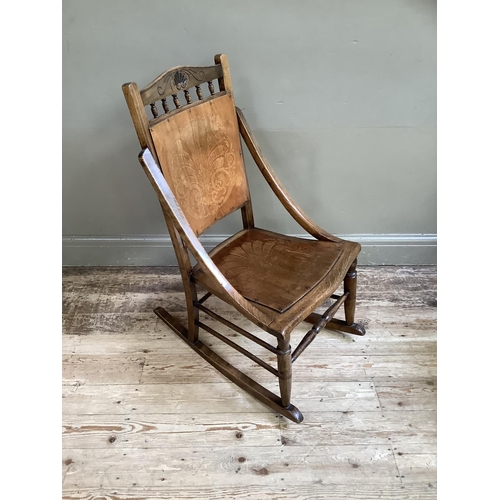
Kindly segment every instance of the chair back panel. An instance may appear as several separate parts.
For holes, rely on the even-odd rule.
[[[150,123],[150,132],[162,171],[175,196],[194,232],[199,235],[215,222],[242,207],[250,198],[241,148],[237,119],[232,95],[224,92],[166,114]]]

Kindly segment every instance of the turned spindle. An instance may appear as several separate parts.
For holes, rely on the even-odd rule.
[[[187,104],[190,104],[191,102],[191,97],[189,93],[189,90],[187,89],[183,91],[185,92],[184,93]]]
[[[198,85],[195,86],[196,90],[196,93],[198,97],[199,100],[202,100],[203,98],[202,92],[200,86]]]
[[[164,99],[161,99],[162,105],[163,108],[165,113],[168,113],[169,111],[168,104],[166,98],[162,98]]]
[[[157,118],[158,116],[158,111],[156,107],[156,104],[153,102],[154,103],[150,104],[150,107],[154,118]]]
[[[212,81],[208,81],[208,85],[209,89],[211,95],[214,95],[214,87]]]
[[[172,93],[173,100],[176,107],[176,108],[180,108],[181,107],[178,97],[176,93],[174,93],[173,95]]]

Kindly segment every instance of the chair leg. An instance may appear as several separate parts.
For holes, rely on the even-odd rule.
[[[187,328],[178,320],[161,307],[157,307],[154,311],[155,314],[195,351],[221,373],[237,385],[271,409],[281,414],[295,423],[299,423],[303,421],[303,415],[296,407],[288,402],[286,407],[283,403],[283,397],[287,397],[286,392],[288,389],[288,401],[290,396],[291,380],[286,388],[281,387],[281,378],[280,381],[280,386],[285,395],[281,398],[268,390],[230,364],[213,351],[199,339],[195,342],[190,342]],[[290,361],[291,349],[288,349],[288,359]],[[284,365],[284,372],[286,372],[286,359]],[[291,377],[291,367],[289,367],[288,372]]]
[[[277,357],[278,366],[279,382],[282,404],[284,408],[288,408],[290,405],[291,396],[292,374],[291,347],[287,338],[282,340],[278,340],[278,348],[281,353]]]
[[[356,270],[357,262],[357,258],[351,265],[344,279],[344,292],[350,292],[344,304],[345,315],[345,319],[348,326],[354,325],[355,308],[356,304],[357,271]]]
[[[190,291],[189,296],[186,292],[186,298],[188,318],[188,340],[192,343],[198,342],[199,330],[198,322],[199,318],[199,310],[193,305],[197,300],[197,293],[195,284],[189,281],[189,289]],[[184,287],[187,289],[187,286]]]
[[[193,305],[197,300],[197,292],[195,283],[192,282],[190,278],[191,263],[189,257],[188,249],[175,228],[163,205],[161,205],[166,224],[169,231],[179,265],[180,272],[182,279],[185,295],[188,320],[188,330],[184,329],[184,333],[189,342],[194,343],[198,341],[199,329],[197,322],[199,318],[199,310]]]
[[[356,298],[357,276],[356,265],[357,267],[357,260],[354,260],[349,269],[344,279],[344,293],[349,292],[348,298],[344,301],[345,321],[340,319],[332,318],[324,327],[325,329],[338,331],[361,336],[365,335],[365,328],[360,324],[354,322],[355,316]],[[316,324],[321,319],[321,315],[317,313],[311,313],[304,321],[312,324]]]

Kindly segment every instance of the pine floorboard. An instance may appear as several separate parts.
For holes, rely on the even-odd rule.
[[[195,354],[151,312],[160,305],[180,319],[184,318],[184,300],[181,279],[176,268],[63,268],[62,441],[62,479],[64,500],[232,499],[245,500],[302,499],[306,500],[436,499],[436,268],[432,266],[380,266],[359,268],[357,319],[368,329],[365,338],[324,330],[294,365],[292,401],[304,414],[304,422],[297,425],[274,413],[233,384]],[[271,390],[278,391],[276,378],[203,331],[201,335],[211,348]],[[270,338],[220,300],[209,298],[210,307],[237,324],[266,340]],[[272,364],[274,356],[220,324],[217,329]],[[302,324],[291,338],[296,343],[311,325]],[[203,322],[214,323],[202,313]]]

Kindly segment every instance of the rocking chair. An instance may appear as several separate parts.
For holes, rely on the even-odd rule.
[[[138,158],[158,196],[180,268],[187,305],[187,324],[183,324],[161,307],[154,309],[155,314],[196,352],[224,375],[270,408],[297,423],[303,421],[303,414],[291,403],[292,365],[323,328],[359,335],[365,335],[364,327],[354,322],[356,298],[356,264],[361,245],[334,236],[319,227],[296,205],[271,168],[260,149],[240,109],[235,107],[227,57],[221,54],[214,57],[215,65],[206,67],[179,66],[164,72],[142,90],[134,83],[123,84],[122,88],[142,150]],[[315,240],[288,236],[255,227],[240,139],[240,134],[262,174],[286,210]],[[218,338],[279,378],[280,397],[273,393],[226,361],[199,339],[200,328]],[[207,253],[198,238],[208,227],[237,210],[241,210],[243,229]],[[236,325],[207,307],[205,302],[212,294],[235,308],[250,321],[277,339],[277,347]],[[199,315],[201,311],[277,356],[277,369],[201,321]],[[302,320],[314,325],[292,351],[290,337],[292,331]],[[321,315],[313,311],[330,297],[334,303]],[[345,311],[345,321],[333,317],[342,305]],[[334,295],[342,280],[345,288],[342,295]],[[184,95],[186,105],[180,105],[179,93]],[[157,102],[161,102],[164,113],[158,114]],[[198,299],[199,288],[207,293]],[[149,105],[152,116],[148,117],[145,109]],[[214,87],[213,80],[218,80],[218,93]],[[203,96],[202,83],[209,92]],[[194,86],[196,97],[188,92]],[[192,265],[189,253],[197,263]]]

